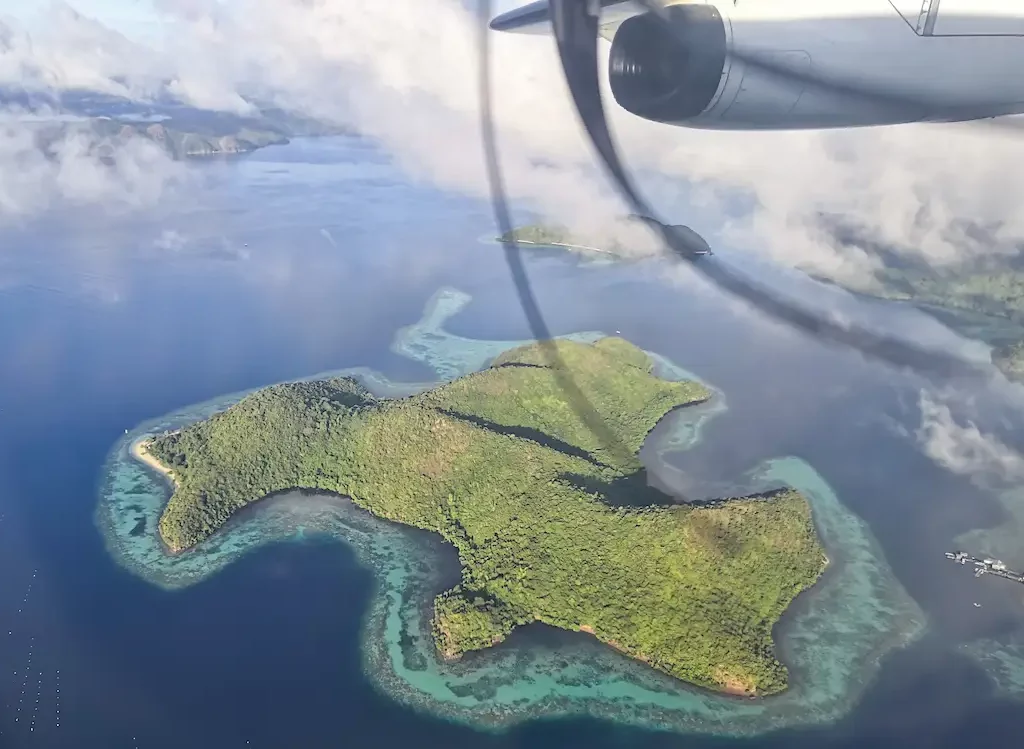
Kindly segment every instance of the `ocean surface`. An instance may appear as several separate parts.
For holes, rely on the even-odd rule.
[[[651,475],[689,495],[740,492],[770,481],[796,482],[813,497],[817,518],[842,563],[823,585],[830,598],[802,598],[778,629],[783,658],[796,665],[805,653],[825,654],[797,668],[790,702],[726,700],[665,683],[580,635],[531,626],[455,673],[434,665],[417,629],[418,600],[456,575],[454,555],[431,537],[371,521],[337,499],[281,496],[235,520],[213,548],[174,568],[145,552],[145,505],[164,488],[125,456],[128,440],[165,420],[194,418],[235,392],[346,369],[399,393],[482,365],[496,352],[530,336],[498,247],[482,239],[494,233],[489,205],[412,183],[372,143],[341,137],[270,148],[238,161],[203,165],[203,185],[189,203],[114,221],[70,215],[3,230],[0,279],[0,747],[451,747],[874,747],[1017,746],[1024,729],[1024,668],[1015,645],[1024,627],[1024,587],[972,575],[941,557],[964,536],[1011,559],[1024,553],[1014,522],[1015,496],[987,492],[933,464],[914,443],[922,381],[815,344],[679,278],[666,262],[618,265],[545,251],[523,253],[548,325],[555,335],[617,333],[658,356],[664,371],[695,375],[716,388],[715,408],[661,426],[649,445]],[[871,309],[931,337],[935,326],[893,307]],[[136,492],[138,506],[110,520],[110,498]]]

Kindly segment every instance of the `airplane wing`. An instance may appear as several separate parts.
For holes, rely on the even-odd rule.
[[[491,30],[528,34],[551,34],[550,6],[548,0],[539,0],[526,4],[495,17],[490,24]],[[601,6],[600,35],[610,41],[620,24],[628,18],[645,13],[647,9],[634,0],[592,0]]]

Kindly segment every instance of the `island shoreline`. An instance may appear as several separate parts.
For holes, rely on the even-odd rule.
[[[845,715],[878,668],[878,656],[915,640],[923,624],[913,602],[893,579],[863,521],[843,509],[829,489],[814,488],[824,480],[798,458],[774,458],[758,464],[756,471],[803,469],[781,480],[812,497],[812,517],[831,530],[822,540],[828,562],[825,573],[793,600],[771,635],[788,639],[786,618],[808,619],[801,644],[831,652],[806,636],[835,618],[837,596],[828,589],[853,575],[863,579],[881,618],[870,626],[858,619],[860,639],[877,639],[880,624],[891,634],[872,648],[867,659],[838,660],[840,685],[807,658],[784,662],[790,673],[808,677],[791,680],[786,690],[753,701],[670,677],[627,654],[609,655],[615,648],[592,649],[581,643],[599,641],[564,630],[572,655],[618,676],[563,674],[564,662],[532,661],[531,644],[516,641],[511,650],[500,645],[451,670],[434,674],[434,659],[423,660],[416,644],[428,634],[411,607],[426,612],[433,597],[420,584],[436,577],[419,554],[408,555],[430,535],[432,550],[437,537],[369,514],[365,522],[329,515],[281,513],[283,505],[253,504],[254,513],[236,516],[197,554],[172,554],[148,541],[130,538],[131,525],[147,515],[153,522],[167,501],[166,488],[149,471],[171,478],[132,450],[129,436],[107,457],[108,473],[100,488],[97,522],[112,556],[129,571],[167,590],[181,589],[208,578],[258,545],[295,539],[309,532],[324,533],[353,547],[368,570],[374,571],[375,596],[361,635],[366,661],[363,667],[380,692],[416,710],[500,734],[523,721],[584,712],[662,731],[733,736],[758,735],[787,726],[811,726]],[[439,380],[394,388],[412,392],[486,364],[487,352],[516,345],[515,341],[478,341],[450,335],[440,325],[465,305],[453,290],[443,289],[432,297],[423,321],[398,334],[391,350],[436,368]],[[144,439],[212,416],[252,390],[211,399],[138,426]],[[355,374],[391,391],[389,379],[360,367],[315,375],[308,380]],[[696,422],[679,442],[684,451],[701,439],[702,421]],[[872,548],[850,546],[849,564],[842,563],[848,546],[864,536]],[[622,678],[637,692],[621,698]],[[521,677],[543,689],[521,691]],[[403,572],[394,580],[381,574],[394,568]],[[426,333],[442,336],[413,347]],[[495,693],[491,683],[512,690],[508,695]],[[146,495],[139,497],[138,481],[148,484]],[[726,704],[733,706],[724,718],[716,710]],[[439,686],[441,675],[452,682],[446,689]],[[314,495],[330,493],[323,489],[307,489]],[[647,671],[660,677],[648,683]]]
[[[171,489],[164,504],[168,503],[176,490],[180,487],[180,483],[172,469],[161,462],[147,450],[148,446],[152,441],[155,435],[147,435],[132,442],[129,447],[129,453],[132,458],[159,474],[163,478],[165,485],[169,484]],[[155,533],[164,552],[171,557],[175,557],[189,550],[185,549],[176,550],[167,544],[158,526]]]
[[[588,634],[597,641],[629,658],[645,665],[653,671],[668,677],[682,686],[733,699],[744,700],[760,700],[786,693],[791,688],[788,683],[781,690],[764,693],[747,689],[732,683],[724,683],[719,687],[689,681],[652,662],[645,656],[634,654],[614,640],[600,637],[593,627],[585,625],[575,630],[565,628],[541,618],[535,620],[566,631]],[[749,501],[771,501],[775,494],[785,492],[786,488],[759,491],[740,496],[728,496],[700,501],[689,501],[651,485],[671,503],[704,508],[723,507],[728,504]],[[371,516],[402,527],[408,524],[378,516],[350,496],[312,486],[290,486],[254,499],[238,510],[225,522],[230,522],[237,514],[276,496],[293,492],[316,494],[324,493],[341,498]],[[147,448],[154,440],[154,434],[133,441],[130,447],[132,457],[159,473],[177,490],[180,483],[173,470],[156,458]],[[676,404],[663,414],[643,439],[645,443],[659,425],[674,414],[708,404],[716,398],[717,392],[707,387],[706,395],[686,403]],[[828,555],[823,553],[819,572],[811,583],[803,587],[783,610],[782,614],[801,596],[817,586],[828,563]],[[196,544],[179,548],[169,545],[158,525],[156,532],[162,547],[169,556],[177,556],[194,549]],[[438,647],[435,653],[447,663],[459,661],[465,652],[451,657]],[[779,649],[773,633],[777,620],[772,625],[772,649],[776,654]],[[649,374],[658,379],[665,379],[655,373],[655,364],[652,360]],[[791,665],[777,658],[788,675]],[[173,496],[173,490],[165,502],[165,508]],[[223,532],[224,526],[214,532]],[[313,379],[301,382],[317,382]]]
[[[172,469],[162,463],[147,450],[154,437],[150,435],[136,440],[130,445],[129,451],[133,458],[137,460],[163,476],[175,489],[179,488],[179,481],[175,476]]]

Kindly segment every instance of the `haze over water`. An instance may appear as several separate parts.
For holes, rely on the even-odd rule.
[[[489,206],[409,185],[376,149],[361,140],[305,141],[206,168],[206,190],[191,211],[82,227],[83,218],[8,231],[0,261],[0,619],[0,747],[48,747],[421,746],[721,746],[723,740],[654,733],[587,718],[525,723],[504,734],[486,734],[403,707],[375,689],[363,673],[360,634],[373,580],[345,545],[318,539],[261,548],[191,588],[169,593],[133,576],[113,562],[93,521],[104,459],[127,428],[177,409],[240,390],[352,366],[372,367],[401,382],[428,382],[435,374],[426,366],[389,350],[397,329],[418,321],[438,288],[455,287],[474,298],[445,328],[466,338],[515,340],[530,337],[497,247],[477,241],[493,233]],[[803,458],[825,478],[842,502],[868,522],[896,577],[927,614],[932,629],[920,642],[888,658],[859,706],[838,724],[735,741],[736,746],[856,747],[1013,746],[1024,728],[1021,705],[995,696],[985,675],[957,644],[984,637],[1002,637],[1024,624],[1023,590],[1003,580],[977,580],[942,558],[957,534],[1001,520],[999,504],[967,482],[937,468],[891,426],[894,420],[916,428],[918,382],[757,321],[713,296],[667,283],[664,265],[607,266],[539,252],[526,260],[551,332],[614,331],[698,374],[724,392],[730,413],[709,423],[700,446],[671,459],[699,482],[728,485],[763,459],[787,455]],[[518,633],[509,646],[558,645],[576,636],[542,631]]]

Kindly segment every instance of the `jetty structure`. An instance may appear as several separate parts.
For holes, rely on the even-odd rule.
[[[974,575],[979,577],[985,574],[990,574],[1024,584],[1024,574],[1011,570],[1000,560],[988,558],[977,558],[963,551],[945,552],[945,557],[962,565],[972,564],[975,568]]]

